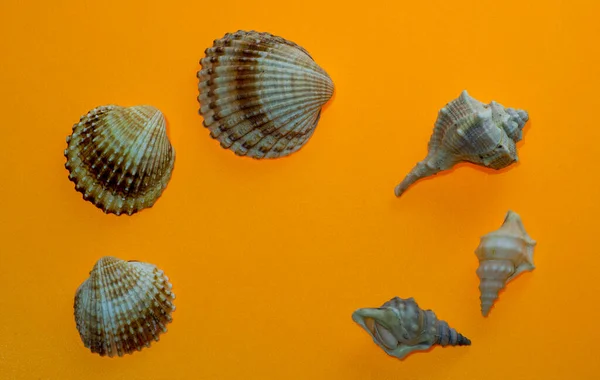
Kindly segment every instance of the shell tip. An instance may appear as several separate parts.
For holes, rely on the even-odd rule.
[[[403,191],[401,187],[401,185],[397,185],[394,190],[394,193],[396,197],[400,197],[402,195]]]
[[[457,343],[459,346],[470,346],[471,344],[471,340],[461,334],[458,334],[458,338]]]
[[[491,310],[491,305],[482,305],[481,310],[482,316],[487,317],[489,314]]]

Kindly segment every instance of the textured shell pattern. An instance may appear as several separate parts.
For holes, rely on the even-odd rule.
[[[153,205],[165,189],[171,177],[175,159],[175,152],[168,139],[166,132],[166,122],[161,112],[153,107],[147,106],[122,107],[114,105],[96,107],[74,124],[72,136],[67,137],[68,146],[64,153],[67,159],[65,167],[69,170],[69,179],[75,183],[76,190],[83,194],[83,198],[91,202],[105,212],[119,215],[123,213],[132,214]]]
[[[362,308],[355,311],[352,316],[353,320],[366,330],[371,336],[376,344],[380,346],[389,355],[402,359],[414,351],[426,350],[435,345],[448,346],[446,345],[456,346],[471,345],[470,340],[448,326],[446,322],[438,319],[433,311],[421,309],[413,298],[404,299],[395,297],[378,308]]]
[[[418,163],[399,185],[395,189],[396,196],[401,196],[408,187],[420,179],[434,175],[441,171],[449,169],[459,162],[469,162],[482,166],[498,170],[506,167],[518,160],[515,142],[522,140],[522,130],[529,117],[526,111],[504,107],[493,101],[487,105],[471,97],[467,92],[463,91],[461,95],[440,110],[432,135],[428,144],[428,155],[424,160]]]
[[[210,136],[219,141],[222,147],[230,149],[238,155],[252,157],[257,159],[283,157],[300,149],[312,135],[319,120],[322,106],[332,97],[334,89],[333,83],[327,73],[315,63],[306,50],[294,43],[267,33],[239,31],[214,41],[214,46],[205,51],[205,57],[200,62],[202,69],[198,72],[200,113],[204,118],[204,126],[210,130]]]
[[[475,252],[479,262],[479,266],[476,272],[480,280],[480,291],[481,311],[483,315],[487,316],[496,299],[500,290],[504,288],[507,283],[524,271],[532,271],[535,267],[533,261],[533,253],[536,242],[532,240],[525,230],[519,215],[509,210],[502,226],[497,230],[482,237],[480,243]]]
[[[88,279],[77,289],[74,305],[74,311],[77,329],[84,344],[93,353],[97,353],[102,356],[123,356],[150,346],[151,342],[159,340],[159,335],[167,331],[166,325],[172,321],[171,313],[176,309],[173,303],[175,296],[172,292],[169,280],[160,269],[151,264],[132,261],[128,262],[112,257],[103,257],[95,265]]]

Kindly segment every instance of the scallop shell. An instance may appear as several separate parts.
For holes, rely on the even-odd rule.
[[[210,130],[210,136],[220,142],[222,147],[230,149],[238,155],[252,157],[257,159],[284,157],[300,149],[312,135],[319,120],[322,106],[333,96],[334,85],[327,73],[315,63],[306,50],[294,43],[267,33],[239,31],[232,34],[228,33],[222,39],[214,41],[214,46],[205,50],[205,58],[200,61],[202,68],[198,73],[200,113],[204,118],[204,126]]]
[[[399,185],[395,189],[396,196],[401,196],[408,187],[420,179],[434,175],[441,171],[449,169],[460,162],[469,162],[482,166],[498,170],[506,167],[518,160],[515,143],[522,139],[522,130],[529,117],[526,111],[507,108],[493,101],[488,106],[472,97],[464,90],[459,97],[448,104],[440,110],[433,132],[428,145],[428,155],[424,160],[418,163]]]
[[[378,308],[362,308],[355,311],[352,316],[353,320],[366,330],[371,336],[376,344],[382,348],[389,355],[402,359],[414,351],[426,350],[435,345],[448,346],[459,346],[470,345],[471,341],[452,328],[444,321],[438,320],[434,312],[430,310],[424,310],[420,308],[413,298],[404,299],[395,297]]]
[[[93,353],[97,353],[101,356],[123,356],[150,346],[151,342],[159,340],[159,335],[167,331],[166,325],[172,321],[171,314],[175,309],[173,302],[175,296],[171,291],[171,285],[162,270],[151,264],[133,261],[128,262],[112,257],[103,257],[94,266],[89,277],[78,289],[75,296],[74,308],[76,325],[83,343]]]
[[[479,260],[479,266],[476,273],[480,279],[481,309],[483,315],[487,316],[498,295],[499,291],[504,288],[506,284],[524,271],[532,271],[535,267],[533,261],[533,253],[536,242],[532,240],[525,230],[519,215],[509,210],[502,226],[497,230],[482,237],[480,243],[475,252]]]
[[[64,153],[67,159],[65,167],[70,171],[69,179],[75,183],[76,190],[82,193],[84,199],[88,200],[105,212],[119,215],[123,213],[132,214],[153,205],[165,189],[171,177],[175,159],[175,152],[166,134],[166,122],[161,112],[155,108],[147,105],[130,107],[110,105],[95,108],[81,118],[79,122],[73,126],[73,134],[67,138],[68,146]]]

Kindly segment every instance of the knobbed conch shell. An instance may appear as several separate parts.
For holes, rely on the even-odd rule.
[[[172,321],[171,313],[176,309],[172,302],[176,296],[171,292],[171,285],[162,270],[151,264],[133,261],[128,262],[112,257],[103,257],[95,265],[90,273],[90,277],[79,287],[76,293],[74,306],[76,325],[85,347],[102,356],[122,356],[149,346],[153,340],[158,341],[160,334],[167,331],[166,325]]]
[[[420,179],[434,175],[441,171],[449,169],[458,163],[465,161],[498,170],[508,166],[518,160],[515,143],[522,139],[522,130],[529,117],[526,111],[504,107],[493,100],[488,106],[470,96],[464,90],[458,98],[452,101],[440,110],[428,147],[428,155],[423,161],[419,162],[396,188],[394,193],[399,197],[411,185]]]
[[[507,283],[523,271],[531,271],[536,268],[533,263],[533,253],[536,242],[529,237],[525,230],[519,215],[509,210],[501,228],[484,236],[475,252],[479,260],[479,266],[476,272],[480,279],[481,309],[483,315],[487,316],[493,304],[498,297],[499,291],[504,288]]]
[[[365,329],[372,337],[375,343],[390,355],[401,359],[414,351],[426,350],[435,345],[448,346],[446,345],[459,346],[470,345],[471,341],[448,326],[445,321],[438,320],[433,310],[421,310],[413,298],[403,299],[395,297],[378,308],[364,308],[356,310],[352,316],[353,320]]]
[[[312,135],[319,120],[322,106],[333,96],[334,85],[327,73],[317,65],[307,51],[294,43],[267,33],[239,31],[232,34],[228,33],[221,40],[215,40],[212,48],[206,49],[204,58],[200,61],[203,70],[198,72],[200,113],[204,118],[204,126],[210,130],[210,136],[220,142],[223,148],[229,148],[238,155],[256,158],[274,158],[286,156],[300,149]]]
[[[88,200],[105,212],[119,215],[124,212],[130,215],[154,204],[168,184],[174,166],[175,154],[166,134],[166,122],[161,112],[152,106],[123,107],[112,105],[95,108],[81,118],[79,122],[73,126],[73,134],[67,138],[68,146],[64,153],[67,159],[65,167],[70,171],[69,179],[75,183],[76,190],[82,193],[84,199]]]

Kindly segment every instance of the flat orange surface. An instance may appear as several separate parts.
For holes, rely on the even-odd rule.
[[[0,171],[0,379],[449,379],[600,379],[600,308],[598,230],[599,201],[600,3],[596,1],[426,1],[349,3],[342,1],[54,1],[50,2],[3,0],[0,5],[0,76],[2,128]],[[198,113],[196,72],[205,49],[224,34],[241,29],[267,31],[301,44],[331,76],[337,88],[311,140],[301,151],[285,159],[261,161],[237,157],[209,137]],[[64,165],[65,138],[83,113],[103,104],[151,104],[164,111],[177,157],[172,181],[155,206],[131,217],[105,215],[75,191]],[[84,348],[73,321],[73,295],[98,258],[107,255],[150,262],[165,270],[174,285],[177,309],[168,333],[150,348],[122,358],[101,358]],[[498,173],[464,163],[449,173],[416,184],[397,200],[392,189],[424,154],[438,110],[466,89],[477,99],[527,110],[531,116],[519,148],[520,163]],[[353,309],[379,305],[396,295],[415,299],[472,340],[472,347],[440,347],[399,360],[387,356],[351,318]],[[476,254],[479,237],[499,227],[508,208],[520,214],[529,233],[538,243],[535,253],[536,268],[509,284],[487,319],[480,316]]]

